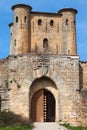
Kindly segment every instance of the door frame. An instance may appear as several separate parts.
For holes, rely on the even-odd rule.
[[[45,89],[41,89],[39,90],[33,94],[31,101],[31,117],[32,121],[37,122],[55,122],[56,107],[56,104],[54,95],[49,91]],[[52,112],[48,112],[48,110],[51,110],[53,112],[54,111],[53,116],[50,116],[50,113]],[[53,105],[48,104],[51,103],[49,99],[52,98],[53,100]],[[46,111],[47,118],[45,121],[44,115]],[[47,101],[46,101],[44,102],[44,98],[47,94]],[[47,109],[47,112],[46,109],[44,112],[44,107],[48,108]],[[43,104],[46,102],[47,103],[46,106],[43,106],[46,104]],[[54,110],[53,109],[52,107],[54,107]],[[50,109],[49,108],[50,105]]]
[[[29,90],[29,113],[30,121],[32,121],[31,116],[31,101],[34,94],[35,93],[41,89],[45,89],[49,91],[51,94],[52,92],[53,97],[54,95],[55,101],[55,122],[58,122],[59,120],[59,113],[58,115],[59,111],[58,100],[58,90],[55,84],[56,83],[49,78],[47,76],[45,81],[44,77],[41,77],[44,79],[40,80],[41,78],[39,79],[35,79],[32,83]],[[45,83],[46,82],[48,82],[49,81],[52,83],[48,83],[46,86]]]

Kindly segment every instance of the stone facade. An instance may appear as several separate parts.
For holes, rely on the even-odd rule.
[[[14,55],[15,54],[21,54],[32,53],[36,53],[59,54],[69,54],[74,55],[77,53],[76,44],[76,31],[75,18],[75,14],[78,12],[74,9],[69,9],[69,8],[58,11],[58,13],[52,13],[32,12],[31,9],[32,9],[30,6],[26,5],[15,5],[17,6],[13,6],[12,9],[14,12],[14,23],[9,24],[11,31],[10,36],[11,34],[11,41],[10,54]],[[46,49],[43,47],[43,43],[47,41],[48,43],[48,48]]]
[[[80,125],[87,126],[87,79],[86,81],[87,73],[87,62],[80,62],[79,57],[77,54],[76,38],[75,15],[78,12],[74,9],[69,9],[71,8],[61,10],[56,13],[52,13],[32,12],[30,6],[26,5],[19,4],[12,7],[12,9],[14,12],[14,23],[9,24],[11,31],[11,38],[10,55],[5,59],[0,60],[0,110],[13,111],[13,112],[22,116],[30,121],[33,121],[31,113],[32,109],[33,99],[32,101],[34,95],[41,90],[46,90],[52,94],[55,100],[55,110],[54,121],[59,122],[67,122],[73,125]],[[44,112],[42,110],[42,116],[39,122],[44,122],[45,115],[43,116]],[[40,99],[40,107],[42,103]],[[51,121],[51,117],[48,115]],[[51,104],[51,102],[47,101]],[[45,113],[48,114],[49,112]],[[44,109],[44,107],[41,108]],[[38,100],[39,103],[39,98]],[[36,110],[36,105],[35,108]],[[39,110],[39,105],[38,108]]]

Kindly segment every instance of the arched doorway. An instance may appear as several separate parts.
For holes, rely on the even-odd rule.
[[[55,120],[55,99],[52,93],[49,91],[45,89],[41,89],[35,93],[32,98],[31,103],[31,118],[33,122],[54,122]]]

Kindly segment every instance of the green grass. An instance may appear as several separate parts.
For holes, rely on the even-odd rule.
[[[10,111],[9,112],[3,111],[1,112],[0,113],[0,130],[32,130],[33,126],[33,124],[29,122],[25,119],[19,115],[16,114]]]
[[[26,126],[27,125],[23,126],[15,126],[11,127],[13,126],[9,127],[11,126],[5,127],[1,127],[0,130],[32,130],[33,126],[32,125]]]
[[[80,127],[71,126],[65,123],[61,125],[65,127],[69,130],[87,130],[87,127],[83,127],[79,126]]]

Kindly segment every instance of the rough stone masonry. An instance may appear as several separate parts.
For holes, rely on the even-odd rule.
[[[31,6],[23,4],[13,5],[12,9],[14,12],[14,22],[9,24],[10,30],[10,55],[5,59],[0,59],[0,111],[11,111],[22,116],[24,118],[30,121],[35,122],[66,122],[72,125],[76,125],[87,126],[87,62],[81,62],[77,53],[76,32],[76,16],[77,10],[70,8],[65,8],[60,10],[56,13],[37,12],[33,12]]]

